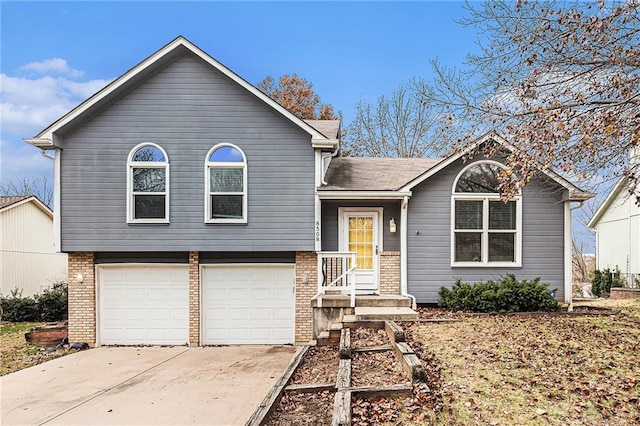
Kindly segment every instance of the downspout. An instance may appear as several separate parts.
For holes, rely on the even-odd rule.
[[[407,267],[408,263],[407,250],[408,225],[407,222],[409,196],[404,196],[402,201],[401,208],[400,230],[401,234],[400,251],[400,288],[402,296],[409,297],[412,301],[412,308],[415,309],[417,308],[416,298],[412,295],[408,293],[408,280]]]
[[[327,183],[325,180],[326,175],[326,171],[330,162],[329,163],[325,169],[325,159],[330,158],[328,159],[334,158],[336,157],[339,151],[339,146],[336,146],[336,147],[332,153],[323,155],[321,157],[321,181],[323,185],[326,185]]]
[[[572,295],[573,273],[573,256],[572,233],[572,211],[580,208],[584,205],[584,200],[579,201],[578,206],[571,208],[571,200],[565,201],[564,219],[565,223],[564,228],[565,257],[564,292],[564,302],[569,304],[568,310],[573,311]]]
[[[43,157],[53,161],[54,184],[53,217],[54,245],[57,252],[61,254],[61,242],[60,219],[60,149],[55,147],[55,158],[46,153],[45,149],[41,149],[41,154]]]

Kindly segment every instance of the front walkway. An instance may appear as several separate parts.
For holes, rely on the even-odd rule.
[[[205,424],[228,425],[244,424],[288,366],[298,348],[290,346],[226,346],[197,348],[177,347],[104,347],[85,351],[60,358],[4,376],[0,378],[2,425],[47,424],[84,425],[88,424],[137,425],[180,424]]]

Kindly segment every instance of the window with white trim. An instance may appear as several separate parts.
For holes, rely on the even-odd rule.
[[[142,143],[132,149],[129,155],[127,165],[127,219],[128,223],[169,223],[169,162],[167,154],[160,146],[152,143]]]
[[[501,201],[498,176],[504,170],[504,166],[494,161],[475,162],[464,168],[457,177],[454,183],[452,199],[452,266],[521,266],[522,224],[522,198],[520,193],[506,202]]]
[[[223,143],[215,146],[208,152],[205,164],[205,223],[247,223],[247,162],[243,151],[233,144]]]

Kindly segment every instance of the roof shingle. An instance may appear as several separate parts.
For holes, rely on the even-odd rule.
[[[31,197],[31,195],[20,195],[16,196],[0,196],[0,209],[7,207],[11,205],[19,202]]]
[[[390,191],[397,190],[441,161],[441,159],[413,158],[381,158],[359,157],[337,157],[332,160],[326,174],[325,180],[328,184],[320,186],[319,190],[380,191]]]

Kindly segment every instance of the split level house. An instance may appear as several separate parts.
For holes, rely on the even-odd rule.
[[[541,277],[563,302],[571,299],[571,203],[591,196],[553,172],[544,172],[505,205],[496,191],[496,174],[504,167],[498,158],[463,161],[463,153],[437,159],[341,158],[340,121],[303,121],[186,39],[178,37],[26,142],[42,149],[55,151],[55,225],[58,248],[69,255],[69,339],[97,345],[124,344],[193,344],[305,343],[317,336],[328,323],[369,303],[370,309],[409,309],[417,303],[437,303],[440,286],[451,286],[456,277],[473,282],[498,278],[511,272],[521,279]],[[486,134],[470,150],[490,142],[513,148],[496,134]]]

